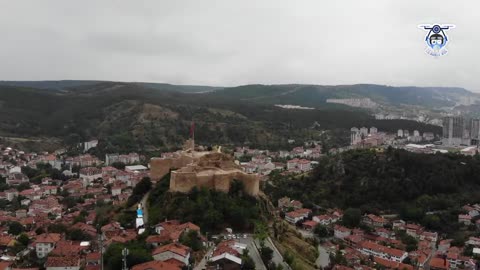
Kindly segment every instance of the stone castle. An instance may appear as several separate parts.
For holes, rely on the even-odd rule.
[[[151,177],[158,180],[165,176],[170,170],[177,169],[171,172],[170,181],[170,191],[187,193],[194,187],[204,187],[220,191],[227,192],[230,190],[230,186],[233,180],[237,180],[243,183],[245,192],[253,196],[257,196],[259,192],[259,185],[260,179],[257,174],[250,174],[246,173],[234,162],[232,157],[222,153],[213,151],[194,151],[193,141],[189,140],[184,146],[184,150],[173,153],[170,157],[158,158],[152,158],[150,163]]]

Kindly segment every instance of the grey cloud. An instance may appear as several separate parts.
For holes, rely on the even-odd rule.
[[[480,17],[475,13],[480,7],[478,0],[453,1],[415,0],[395,1],[391,0],[287,1],[270,0],[252,1],[187,0],[183,1],[148,0],[142,1],[66,1],[62,0],[28,1],[16,1],[0,0],[0,75],[1,80],[73,79],[92,79],[134,81],[150,81],[191,84],[234,85],[249,83],[300,83],[333,84],[374,83],[394,85],[441,86],[459,86],[480,92],[480,68],[478,52]],[[458,27],[450,32],[449,55],[435,60],[424,53],[423,32],[416,27],[419,23],[455,23]]]

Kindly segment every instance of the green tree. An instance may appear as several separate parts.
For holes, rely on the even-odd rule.
[[[132,192],[132,194],[129,198],[127,202],[127,206],[129,207],[134,205],[134,204],[139,202],[147,192],[151,190],[152,187],[152,183],[150,178],[148,177],[144,177],[134,188]]]
[[[242,262],[242,269],[249,270],[254,270],[255,268],[255,264],[253,260],[249,255],[249,251],[248,249],[244,249],[241,256]]]
[[[153,260],[150,251],[146,247],[145,243],[139,242],[132,242],[127,244],[113,243],[109,246],[105,253],[104,258],[104,265],[107,270],[114,270],[122,268],[122,251],[125,247],[129,250],[129,254],[127,257],[127,265],[130,269],[134,265]]]
[[[327,227],[323,225],[319,224],[317,224],[314,229],[314,232],[318,237],[323,238],[327,237],[331,235]]]
[[[70,231],[69,230],[68,235],[67,233],[69,239],[75,241],[87,241],[91,240],[91,236],[88,234],[79,229],[74,229]]]
[[[24,227],[19,222],[13,221],[14,222],[10,222],[8,226],[8,233],[12,235],[18,235],[24,231]]]
[[[342,224],[347,227],[351,228],[358,227],[360,223],[361,219],[361,212],[359,209],[355,208],[350,208],[346,209],[342,218]]]
[[[60,233],[60,234],[68,232],[67,231],[67,227],[65,225],[61,224],[50,224],[48,227],[48,232],[51,233]]]
[[[273,250],[271,248],[264,246],[259,249],[261,258],[265,265],[268,265],[272,259],[273,257]]]
[[[259,221],[255,223],[254,234],[254,238],[259,240],[260,244],[261,245],[263,246],[264,245],[264,241],[267,239],[268,235],[268,229],[266,224],[262,222]]]
[[[24,233],[22,233],[18,236],[17,241],[20,243],[24,246],[27,246],[28,245],[30,241],[29,236]]]
[[[183,233],[180,239],[180,242],[184,245],[188,246],[189,247],[194,251],[198,251],[202,249],[203,245],[199,235],[197,231],[193,230],[190,230],[189,232]]]
[[[110,165],[115,168],[120,170],[124,170],[126,165],[124,164],[126,163],[120,162],[115,162]]]

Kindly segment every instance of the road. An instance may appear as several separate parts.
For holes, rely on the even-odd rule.
[[[255,264],[255,269],[260,270],[266,270],[266,268],[262,260],[258,249],[252,237],[250,236],[249,236],[245,239],[244,240],[243,238],[235,240],[241,243],[246,244],[249,252],[249,256],[251,257]]]
[[[323,246],[319,245],[318,247],[319,255],[316,261],[316,265],[321,268],[324,268],[328,266],[330,262],[329,254],[325,248]]]
[[[143,216],[144,224],[147,224],[148,222],[148,208],[147,210],[148,200],[147,202],[150,192],[149,190],[144,196],[140,202],[143,208]]]
[[[199,270],[206,269],[207,257],[211,256],[211,254],[213,251],[214,246],[210,247],[209,248],[205,255],[202,259],[199,264],[198,264],[192,269],[196,270]]]
[[[283,269],[291,269],[289,265],[286,263],[285,263],[282,255],[273,243],[269,236],[265,241],[265,246],[271,248],[273,251],[273,256],[272,260],[275,264],[280,265],[282,265]],[[259,248],[259,245],[258,246]]]

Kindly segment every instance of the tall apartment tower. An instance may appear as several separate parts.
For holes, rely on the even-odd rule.
[[[471,145],[470,136],[466,123],[465,119],[462,117],[444,117],[443,120],[443,141],[442,139],[443,144],[452,146],[463,145]]]
[[[480,139],[480,119],[471,119],[470,126],[470,137],[472,141],[472,144],[477,145],[479,145]]]

